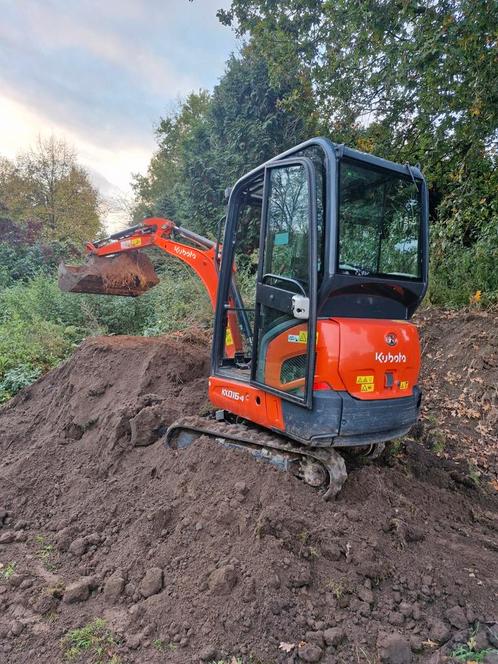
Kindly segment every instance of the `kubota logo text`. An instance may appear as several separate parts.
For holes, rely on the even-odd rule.
[[[407,363],[407,357],[402,353],[398,353],[394,354],[390,352],[389,353],[377,352],[376,351],[375,358],[376,361],[382,363]]]
[[[175,244],[174,251],[177,255],[185,257],[194,259],[198,257],[195,251],[186,249]]]
[[[233,390],[226,388],[222,388],[221,393],[221,395],[230,399],[243,402],[244,400],[244,396],[237,392]]]

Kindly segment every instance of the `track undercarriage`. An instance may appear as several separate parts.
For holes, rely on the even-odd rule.
[[[227,447],[241,449],[251,454],[255,459],[265,461],[280,469],[291,473],[308,484],[320,490],[325,500],[335,497],[340,491],[347,477],[346,465],[343,457],[334,448],[321,448],[305,447],[286,438],[251,425],[206,419],[202,417],[185,417],[173,423],[166,432],[166,444],[173,449],[185,448],[204,435]]]

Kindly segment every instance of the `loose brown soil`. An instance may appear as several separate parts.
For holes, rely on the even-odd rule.
[[[135,297],[142,294],[159,283],[153,264],[146,254],[135,251],[108,257],[100,257],[94,254],[90,255],[85,264],[78,266],[66,265],[62,263],[59,266],[58,284],[60,289],[67,292],[102,294]]]
[[[424,427],[423,436],[424,442],[441,456],[454,459],[465,469],[484,481],[494,481],[498,490],[498,314],[484,311],[447,312],[436,309],[426,309],[417,315],[417,322],[421,328],[423,357],[422,385],[424,392],[423,419]]]
[[[168,424],[181,415],[203,413],[207,409],[208,339],[196,332],[174,338],[96,338],[86,341],[70,360],[38,381],[0,409],[0,660],[8,664],[75,662],[116,664],[217,661],[271,664],[279,662],[371,663],[441,662],[474,632],[480,651],[497,647],[498,502],[493,491],[492,454],[475,457],[479,476],[463,462],[467,450],[493,443],[496,430],[486,431],[497,401],[483,399],[479,419],[442,407],[448,398],[461,402],[447,377],[464,370],[477,340],[493,332],[492,320],[476,317],[466,334],[448,315],[432,313],[423,317],[426,363],[425,386],[433,385],[433,396],[426,399],[426,425],[395,445],[387,459],[368,465],[350,463],[350,475],[338,500],[329,503],[296,479],[204,438],[182,452],[166,449],[160,440]],[[68,631],[94,624],[95,619],[106,620],[87,649],[71,650]],[[481,361],[466,386],[479,391],[493,376]],[[457,329],[465,362],[455,353],[445,361],[445,349],[457,350],[458,342],[447,337]],[[431,451],[439,429],[451,443]],[[461,421],[462,439],[448,437],[447,432],[458,432]]]

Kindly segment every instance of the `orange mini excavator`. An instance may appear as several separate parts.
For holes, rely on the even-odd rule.
[[[81,267],[60,266],[60,286],[65,291],[137,296],[158,282],[153,266],[142,250],[156,246],[190,266],[205,285],[215,312],[209,396],[215,410],[209,418],[192,417],[175,422],[167,432],[167,443],[180,449],[205,434],[226,445],[242,448],[320,488],[326,497],[338,494],[347,476],[342,450],[373,457],[382,451],[385,441],[404,435],[418,418],[422,393],[417,385],[420,365],[420,347],[416,328],[409,321],[426,292],[428,273],[428,199],[426,183],[418,168],[384,160],[317,137],[279,155],[243,176],[230,191],[223,242],[213,242],[162,218],[147,219],[141,224],[88,245],[89,261]]]

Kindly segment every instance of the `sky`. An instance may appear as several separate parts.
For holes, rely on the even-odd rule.
[[[155,146],[154,129],[161,116],[173,110],[180,99],[193,90],[212,89],[224,71],[224,64],[230,53],[238,50],[233,31],[217,22],[216,9],[229,7],[229,0],[58,0],[0,0],[0,155],[12,158],[36,142],[38,135],[64,137],[77,151],[80,163],[85,166],[104,196],[130,192],[131,173],[145,171]]]

